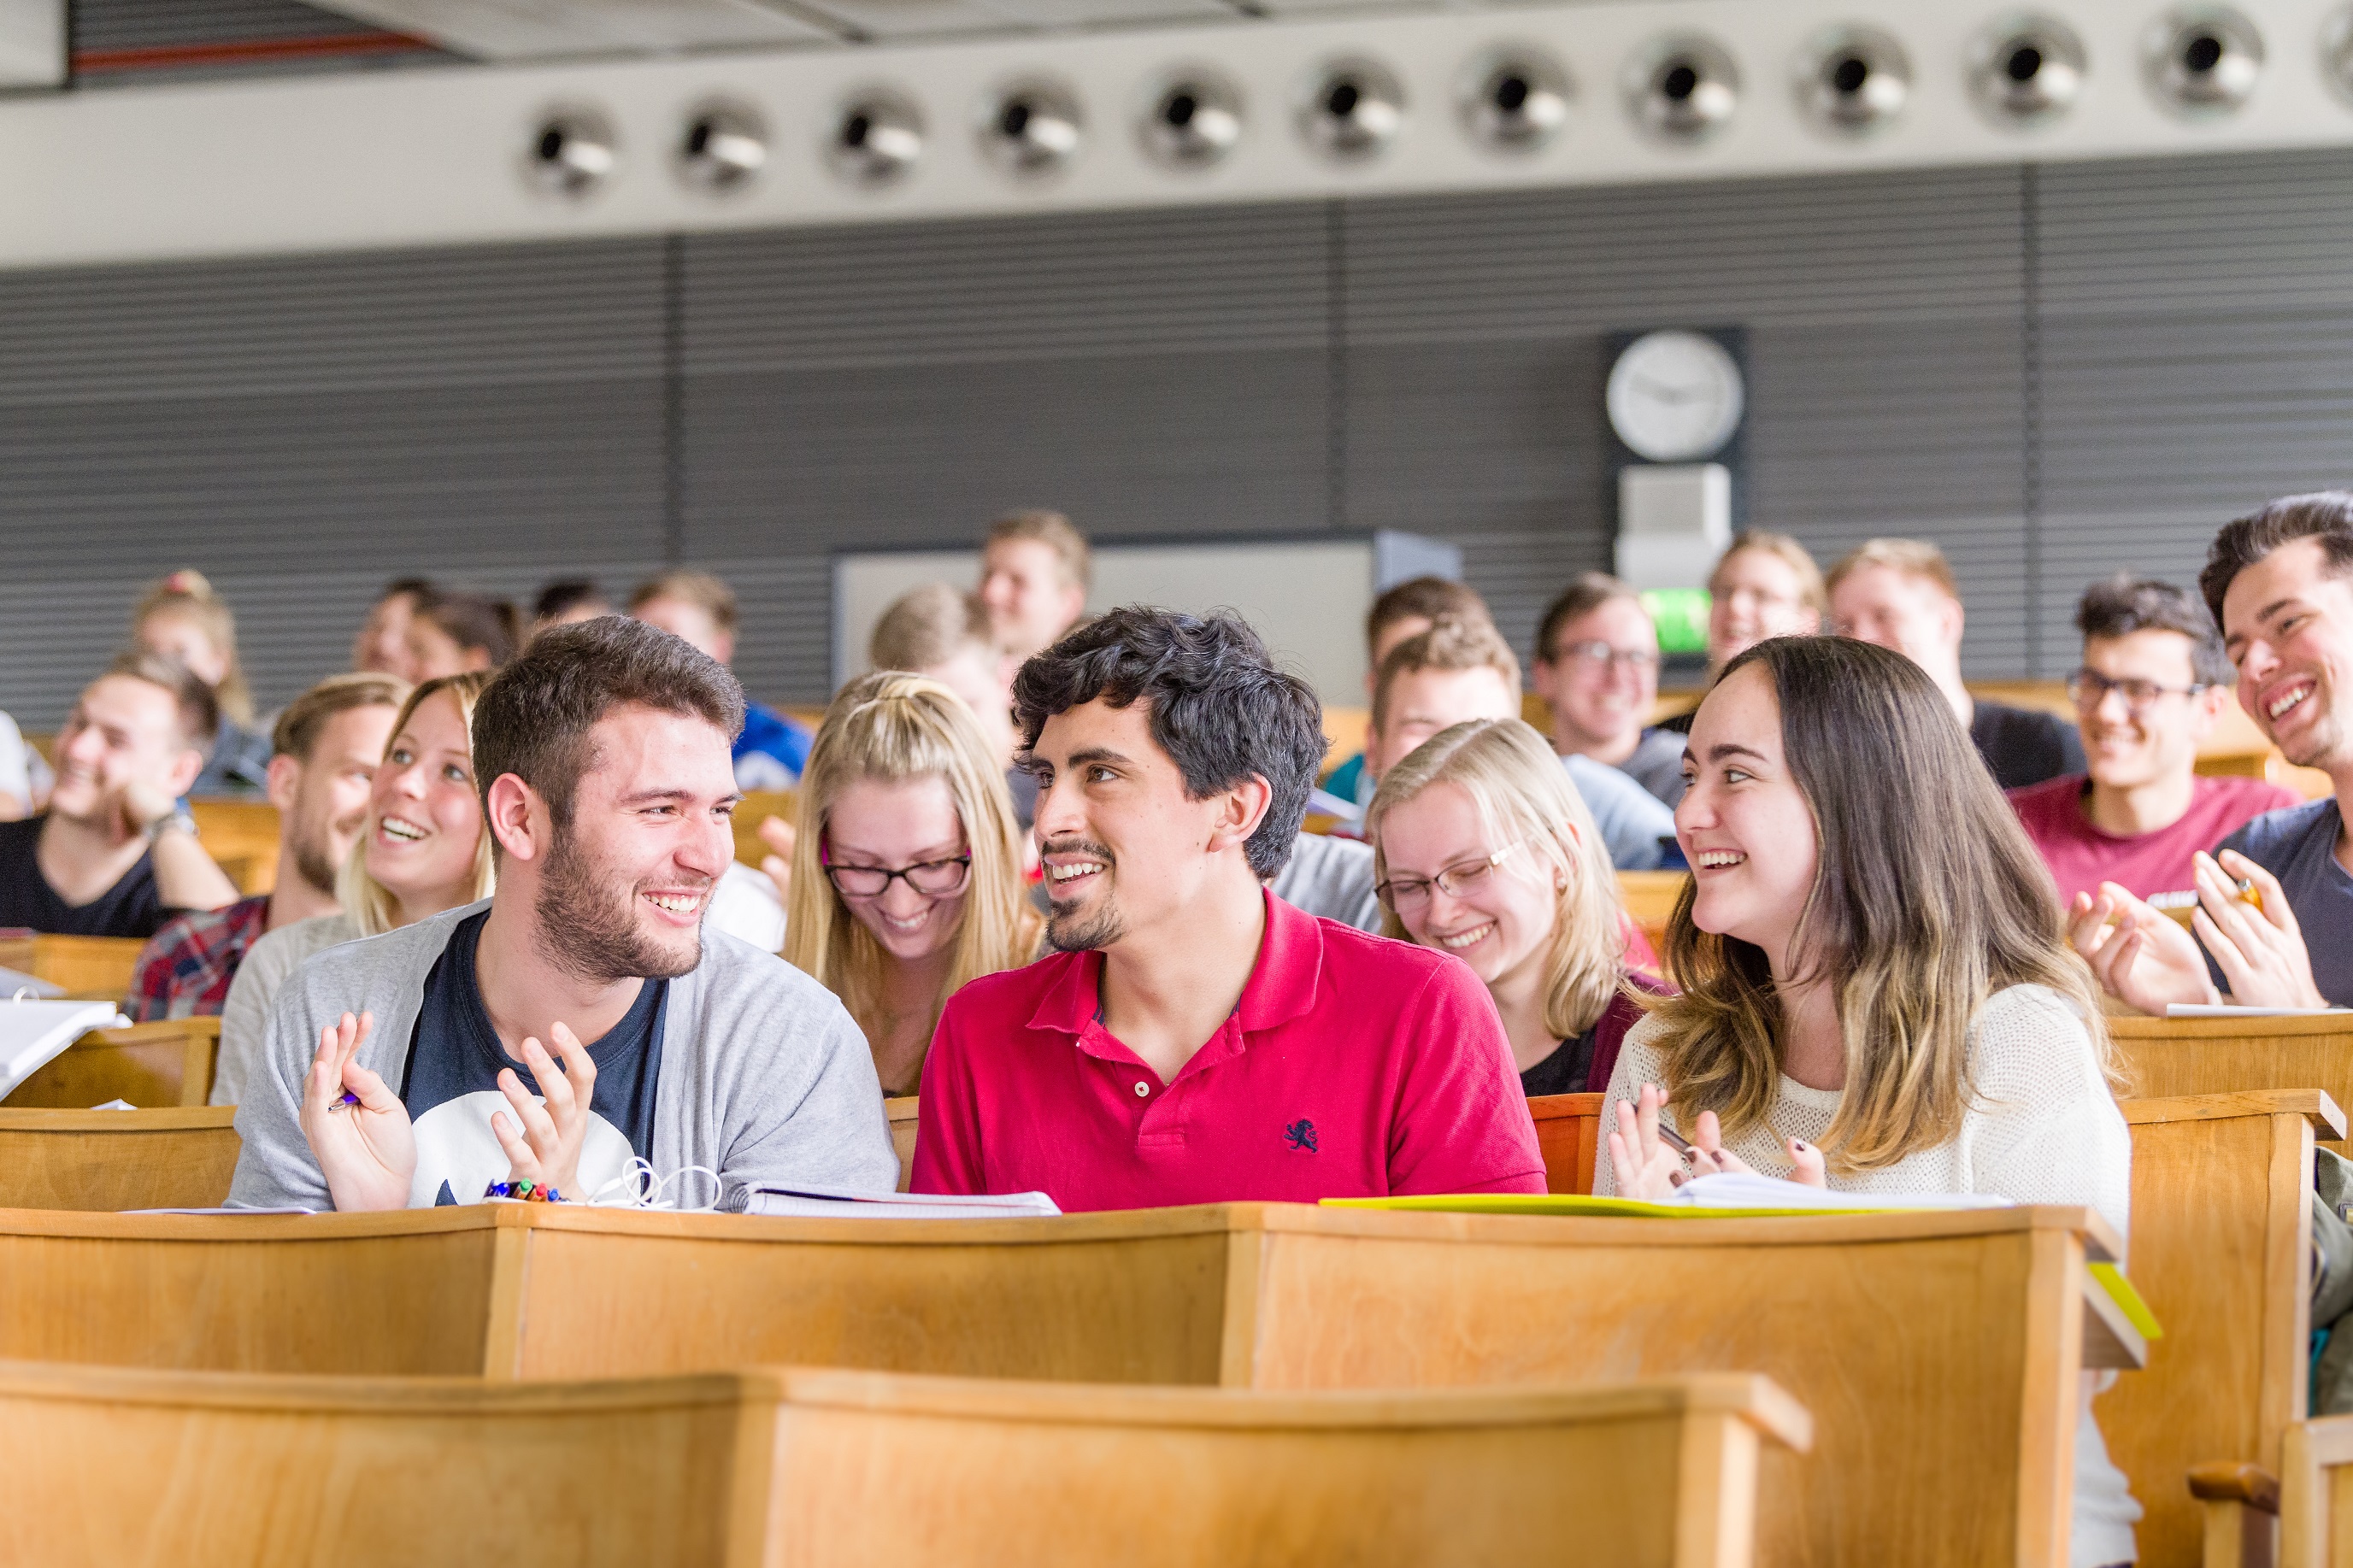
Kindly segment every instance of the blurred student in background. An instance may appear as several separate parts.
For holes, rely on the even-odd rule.
[[[386,674],[412,685],[417,679],[407,637],[408,627],[419,600],[434,593],[433,585],[423,578],[408,577],[389,581],[375,601],[354,638],[351,668],[354,672]]]
[[[1597,1170],[1596,1193],[1658,1200],[1687,1175],[1745,1171],[1850,1193],[1981,1194],[2094,1208],[2123,1237],[2129,1218],[2131,1142],[2115,1100],[2114,1059],[2090,975],[2066,944],[2047,873],[1956,725],[1940,687],[1912,659],[1847,638],[1780,637],[1738,657],[1701,704],[1691,737],[1692,784],[1675,816],[1694,881],[1672,917],[1667,958],[1682,994],[1659,999],[1626,1038],[1607,1091],[1607,1151]],[[2089,1404],[2099,1374],[2087,1373],[2078,1398],[2071,1562],[2080,1567],[2131,1562],[2138,1508],[2105,1451]],[[1663,1121],[1694,1146],[1687,1161],[1657,1135]]]
[[[219,720],[211,688],[174,659],[135,649],[121,655],[80,694],[56,742],[57,783],[42,816],[0,825],[0,924],[67,934],[148,938],[174,912],[217,910],[237,900],[237,889],[200,845],[193,820],[178,804],[200,774]]]
[[[1655,978],[1628,972],[1622,907],[1611,865],[1587,808],[1542,736],[1520,720],[1481,720],[1443,730],[1386,773],[1367,816],[1389,935],[1451,953],[1468,963],[1489,990],[1509,1039],[1525,1095],[1598,1092],[1606,1086],[1625,1035],[1644,1015],[1624,986],[1657,991]]]
[[[336,871],[337,910],[270,931],[253,943],[230,984],[222,1010],[222,1037],[210,1102],[236,1105],[263,1044],[271,1004],[283,983],[306,959],[331,946],[390,931],[489,896],[496,879],[473,772],[470,727],[475,702],[491,677],[485,671],[430,679],[412,691],[396,717],[388,742],[372,777],[362,832]]]
[[[1427,632],[1440,617],[1462,622],[1493,621],[1487,605],[1476,592],[1458,581],[1424,575],[1395,584],[1377,595],[1366,619],[1366,655],[1365,684],[1368,706],[1374,696],[1378,672],[1388,653],[1404,641]],[[1332,795],[1362,808],[1372,799],[1374,781],[1367,773],[1366,753],[1361,750],[1342,762],[1324,780],[1322,787]]]
[[[1549,709],[1552,743],[1557,754],[1578,754],[1620,770],[1670,807],[1682,796],[1683,734],[1646,725],[1658,694],[1660,655],[1656,628],[1634,591],[1616,577],[1589,572],[1575,579],[1546,610],[1540,624],[1530,683]]]
[[[286,706],[274,725],[267,795],[280,820],[278,868],[275,889],[215,910],[183,913],[164,924],[139,956],[124,1011],[136,1022],[220,1014],[237,973],[253,944],[266,932],[337,911],[336,880],[365,823],[373,776],[408,689],[388,676],[352,673],[330,678]]]
[[[1021,837],[1004,784],[1000,750],[959,696],[936,680],[886,669],[846,685],[829,706],[804,773],[785,957],[838,995],[866,1036],[885,1094],[915,1094],[939,1014],[950,996],[978,976],[1023,965],[1038,952],[1043,923],[1025,895]]]
[[[1056,641],[1082,619],[1092,579],[1092,552],[1086,538],[1060,512],[1025,510],[1004,516],[992,524],[984,545],[978,595],[987,612],[997,647],[1014,667]]]
[[[1802,544],[1788,534],[1752,529],[1737,533],[1713,567],[1706,584],[1710,602],[1707,635],[1707,672],[1710,684],[1736,657],[1756,643],[1770,637],[1818,635],[1829,619],[1829,600],[1820,568]],[[1688,735],[1694,713],[1687,711],[1664,721],[1659,728],[1679,735]]]
[[[903,594],[881,616],[870,637],[869,662],[874,669],[913,672],[942,684],[965,700],[1007,773],[1017,820],[1026,833],[1036,795],[1034,779],[1014,765],[1020,743],[1011,717],[1010,665],[995,645],[990,616],[978,596],[944,584],[931,584]]]
[[[2053,877],[2062,901],[2071,903],[2111,882],[2140,900],[2196,902],[2194,859],[2263,813],[2302,804],[2295,793],[2256,778],[2201,777],[2196,771],[2197,752],[2232,702],[2234,672],[2210,616],[2194,596],[2173,585],[2123,573],[2090,586],[2080,600],[2075,622],[2084,637],[2081,666],[2068,679],[2087,761],[2085,770],[2010,793],[2010,802]]]
[[[1492,625],[1483,620],[1462,622],[1440,618],[1430,630],[1398,644],[1385,658],[1377,678],[1372,721],[1367,735],[1367,770],[1377,783],[1425,741],[1452,725],[1476,719],[1518,719],[1521,706],[1518,661]],[[1582,755],[1569,753],[1556,762],[1584,801],[1616,869],[1654,869],[1663,858],[1661,841],[1673,835],[1672,812],[1626,773]]]
[[[1883,539],[1867,542],[1841,560],[1828,575],[1835,632],[1905,655],[1929,675],[1968,734],[1997,784],[2005,790],[2039,784],[2062,774],[2084,771],[2084,754],[2076,729],[2054,715],[1975,699],[1963,681],[1960,661],[1966,616],[1949,564],[1938,546],[1919,541]]]
[[[670,571],[639,584],[630,597],[628,614],[636,619],[671,633],[723,666],[731,665],[736,647],[739,609],[735,592],[719,578],[700,571]],[[789,717],[747,699],[744,728],[734,742],[733,755],[738,787],[746,791],[786,790],[797,783],[807,762],[812,738],[806,728]]]
[[[543,586],[533,600],[530,636],[534,637],[553,627],[617,613],[594,580],[583,578],[554,579]]]
[[[506,600],[479,594],[434,589],[417,594],[404,633],[409,664],[418,683],[470,673],[494,671],[513,658],[521,646],[516,608]]]
[[[196,795],[250,792],[266,786],[271,747],[269,731],[257,729],[251,692],[238,658],[234,615],[201,573],[183,568],[160,580],[144,593],[132,616],[132,640],[136,647],[176,660],[212,689],[219,716],[206,767],[188,792]]]

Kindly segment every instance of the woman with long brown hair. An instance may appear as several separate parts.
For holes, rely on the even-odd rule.
[[[1935,683],[1905,656],[1845,638],[1783,637],[1736,657],[1696,712],[1685,765],[1691,786],[1676,810],[1677,837],[1694,873],[1669,924],[1667,962],[1683,990],[1647,1003],[1651,1014],[1628,1035],[1608,1089],[1609,1143],[1595,1192],[1658,1198],[1687,1178],[1686,1162],[1657,1134],[1665,1121],[1690,1139],[1689,1173],[1746,1170],[1855,1193],[1980,1194],[2094,1207],[2122,1236],[2128,1218],[2130,1142],[2112,1093],[2117,1074],[2089,972],[2067,945],[2050,877]],[[2137,1510],[2099,1439],[2086,1385],[2078,1429],[2073,1562],[2080,1565],[2129,1561]]]

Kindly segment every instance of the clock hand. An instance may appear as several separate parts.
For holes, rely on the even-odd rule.
[[[1678,405],[1694,401],[1704,395],[1704,389],[1683,389],[1668,385],[1640,375],[1630,376],[1630,384],[1644,390],[1658,400],[1672,405]]]

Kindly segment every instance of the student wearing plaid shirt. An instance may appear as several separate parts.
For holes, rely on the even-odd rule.
[[[182,914],[160,927],[139,958],[125,1010],[136,1021],[219,1015],[244,954],[264,932],[335,910],[334,880],[362,829],[375,767],[381,757],[407,687],[394,678],[375,673],[332,677],[290,703],[274,725],[267,797],[280,813],[280,876],[274,891],[213,910]]]

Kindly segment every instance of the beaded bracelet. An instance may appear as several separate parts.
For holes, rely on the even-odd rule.
[[[560,1203],[566,1201],[556,1188],[547,1184],[527,1181],[496,1181],[489,1184],[484,1195],[490,1199],[507,1199],[528,1202]]]

